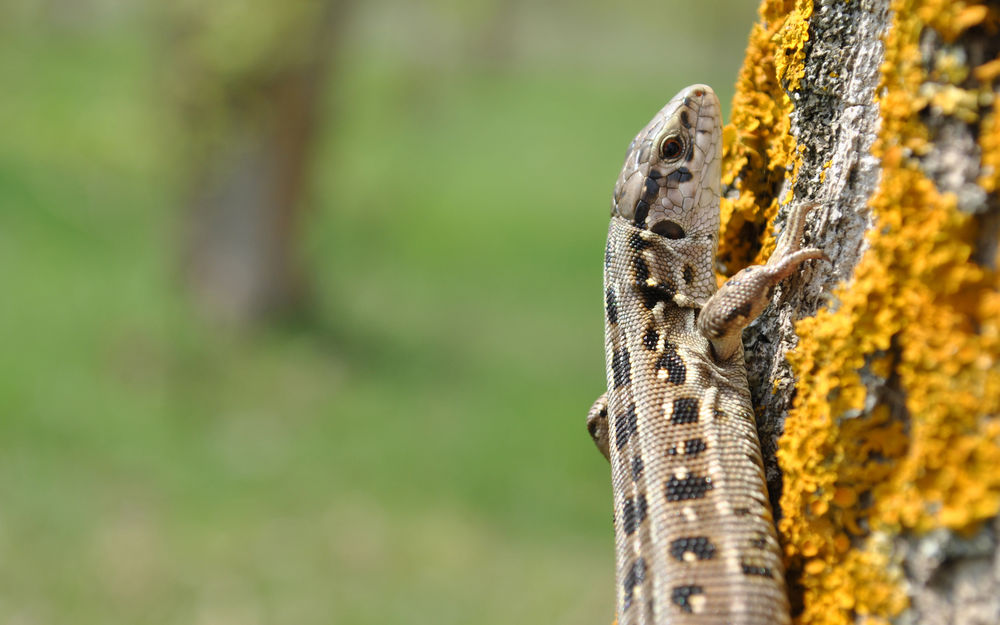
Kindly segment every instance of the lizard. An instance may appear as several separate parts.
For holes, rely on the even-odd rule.
[[[714,271],[720,221],[721,153],[721,107],[715,93],[707,85],[692,85],[671,99],[631,142],[614,190],[604,267],[605,348],[608,390],[592,406],[587,419],[588,431],[611,466],[614,507],[617,624],[788,625],[790,618],[782,558],[769,502],[744,359],[741,331],[768,306],[775,285],[809,259],[826,259],[821,249],[800,247],[810,204],[793,205],[774,253],[766,264],[746,267],[718,288]]]

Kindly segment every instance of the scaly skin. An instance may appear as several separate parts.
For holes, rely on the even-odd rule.
[[[709,87],[695,84],[674,97],[633,140],[615,190],[605,263],[606,348],[608,392],[597,401],[588,416],[588,430],[611,464],[615,517],[618,624],[786,625],[790,619],[781,558],[768,498],[745,370],[741,332],[767,305],[771,288],[806,259],[823,257],[818,249],[798,249],[808,207],[793,209],[785,235],[769,265],[746,268],[717,291],[713,268],[719,227],[721,120],[719,101]]]

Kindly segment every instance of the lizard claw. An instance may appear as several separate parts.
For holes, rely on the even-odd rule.
[[[792,207],[787,219],[785,228],[780,237],[775,249],[767,263],[769,265],[783,261],[789,256],[800,250],[805,229],[807,215],[820,204],[814,203],[801,203]]]

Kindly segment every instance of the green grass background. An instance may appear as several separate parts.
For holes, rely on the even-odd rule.
[[[146,3],[103,0],[74,2],[11,2],[0,17],[0,384],[0,623],[380,624],[385,623],[610,623],[613,606],[613,564],[609,470],[587,437],[582,418],[603,385],[601,262],[611,189],[629,139],[674,92],[693,81],[713,83],[727,107],[755,7],[743,1],[521,4],[509,59],[490,67],[466,61],[462,52],[476,17],[459,3],[371,2],[357,9],[326,100],[327,114],[313,165],[302,246],[317,305],[308,320],[253,331],[223,331],[196,318],[177,279],[180,190],[162,97],[157,19]]]

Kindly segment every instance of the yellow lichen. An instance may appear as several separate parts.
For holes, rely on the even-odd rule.
[[[802,592],[801,625],[887,623],[906,608],[907,600],[893,546],[896,536],[938,528],[967,533],[1000,512],[1000,361],[1000,274],[973,256],[978,232],[976,219],[957,210],[957,198],[941,191],[923,172],[918,159],[930,152],[932,136],[919,115],[925,109],[978,126],[982,163],[979,185],[990,194],[1000,190],[1000,99],[993,99],[990,82],[1000,75],[1000,59],[970,70],[953,54],[940,54],[929,71],[921,60],[920,34],[930,27],[951,43],[968,30],[996,19],[982,3],[939,0],[893,0],[878,100],[882,122],[873,152],[882,164],[880,186],[869,202],[876,224],[868,236],[868,247],[848,284],[836,291],[837,307],[798,322],[799,347],[789,355],[799,388],[777,453],[785,477],[780,528],[791,584]],[[764,0],[761,9],[762,24],[754,28],[734,100],[732,125],[727,126],[723,185],[740,190],[739,200],[725,202],[721,256],[730,271],[766,256],[773,244],[769,225],[778,208],[778,189],[798,170],[798,148],[789,133],[790,102],[783,89],[800,81],[810,8],[803,2]],[[978,88],[959,84],[970,76],[981,83]]]
[[[832,165],[833,161],[829,160],[823,163],[822,170],[820,174],[820,183],[825,182],[827,171]]]
[[[934,113],[956,117],[965,123],[974,123],[978,118],[979,101],[978,92],[964,89],[951,85],[941,85],[927,82],[920,90],[919,97],[915,98],[915,104],[922,108],[924,104],[929,105]]]
[[[965,62],[964,55],[960,55],[956,50],[946,49],[938,52],[935,56],[933,70],[930,74],[930,78],[937,81],[947,82],[954,85],[958,85],[965,81],[968,76],[970,70]]]
[[[988,192],[992,193],[1000,190],[1000,98],[994,98],[991,112],[985,118],[981,127],[979,141],[982,157],[982,171],[978,183]],[[1000,71],[1000,58],[997,62],[998,71]]]
[[[798,88],[800,81],[804,74],[805,48],[805,43],[808,39],[808,20],[812,14],[812,1],[808,2],[797,2],[794,10],[789,13],[781,27],[775,34],[773,38],[776,76],[787,91],[792,91]]]
[[[994,59],[983,64],[973,69],[973,76],[977,81],[985,83],[995,80],[1000,74],[1000,59]]]
[[[790,169],[796,169],[798,157],[795,141],[789,131],[789,115],[794,107],[783,86],[797,85],[804,72],[804,45],[808,38],[808,19],[812,13],[812,2],[804,0],[764,0],[760,8],[760,22],[753,27],[743,65],[738,76],[731,123],[724,128],[723,187],[740,191],[737,200],[723,199],[719,258],[729,275],[770,255],[775,243],[768,227],[778,211],[778,193]]]

